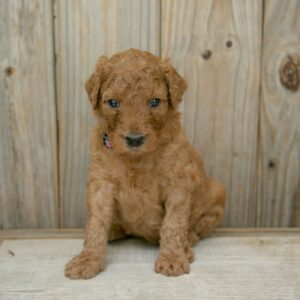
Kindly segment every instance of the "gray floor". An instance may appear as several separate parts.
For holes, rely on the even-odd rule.
[[[158,253],[158,248],[149,245],[141,240],[132,239],[115,242],[110,245],[106,270],[93,279],[73,281],[65,278],[63,273],[64,265],[71,257],[80,252],[82,245],[82,239],[43,239],[3,240],[0,249],[0,299],[113,299],[157,299],[161,300],[168,299],[236,299],[240,300],[245,299],[300,299],[300,233],[276,233],[250,233],[252,234],[219,233],[199,243],[194,249],[196,256],[196,260],[192,265],[190,274],[175,278],[170,278],[154,273],[153,268],[154,261]]]

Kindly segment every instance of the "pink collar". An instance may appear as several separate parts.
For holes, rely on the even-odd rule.
[[[103,143],[107,148],[111,149],[112,147],[112,145],[110,141],[109,142],[109,138],[107,134],[105,133],[102,134]]]

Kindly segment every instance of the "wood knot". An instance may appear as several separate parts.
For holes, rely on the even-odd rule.
[[[211,57],[212,53],[210,50],[205,50],[202,54],[203,59],[207,60],[208,59]]]
[[[4,71],[6,75],[6,76],[10,77],[15,71],[15,69],[13,67],[9,66],[7,67],[6,67]]]
[[[296,53],[295,55],[289,55],[282,61],[280,69],[280,79],[282,84],[288,89],[294,92],[295,92],[299,89],[300,81],[300,61],[299,57]]]

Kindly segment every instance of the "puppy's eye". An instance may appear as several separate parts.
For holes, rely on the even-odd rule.
[[[157,107],[160,103],[160,99],[158,98],[154,98],[150,100],[149,104],[151,108],[153,108]]]
[[[113,99],[109,99],[108,101],[108,105],[112,108],[118,108],[120,106],[120,102],[117,100]]]

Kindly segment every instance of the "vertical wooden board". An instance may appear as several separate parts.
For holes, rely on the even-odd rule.
[[[80,227],[84,225],[85,219],[85,195],[87,176],[88,154],[90,128],[93,124],[90,104],[84,89],[84,83],[93,70],[97,59],[101,54],[110,55],[117,51],[124,50],[132,47],[150,51],[159,55],[160,48],[159,39],[160,4],[158,0],[153,1],[127,0],[120,1],[114,0],[102,0],[98,1],[90,0],[72,1],[56,1],[56,43],[59,125],[60,186],[62,227]]]
[[[0,1],[0,64],[1,68],[0,79],[0,205],[0,227],[9,228],[22,228],[57,227],[57,200],[56,121],[54,83],[54,57],[51,1],[43,1],[33,0],[29,1],[11,0],[9,1]]]
[[[262,101],[260,109],[261,124],[260,129],[259,174],[258,180],[259,184],[258,205],[258,226],[282,226],[299,225],[300,211],[300,93],[300,2],[296,0],[285,1],[277,0],[271,1],[265,1],[262,73]],[[288,61],[288,56],[292,56],[298,69],[295,73],[292,67],[286,69],[287,74],[292,71],[290,79],[298,77],[295,82],[299,85],[295,91],[288,89],[281,83],[280,74],[281,65]]]
[[[175,66],[188,81],[189,87],[182,106],[184,127],[189,140],[202,153],[208,174],[214,176],[224,183],[228,194],[228,199],[224,222],[225,226],[255,226],[256,197],[257,136],[259,95],[262,18],[262,1],[236,1],[232,0],[212,1],[191,1],[167,0],[162,2],[162,57],[170,57]]]

